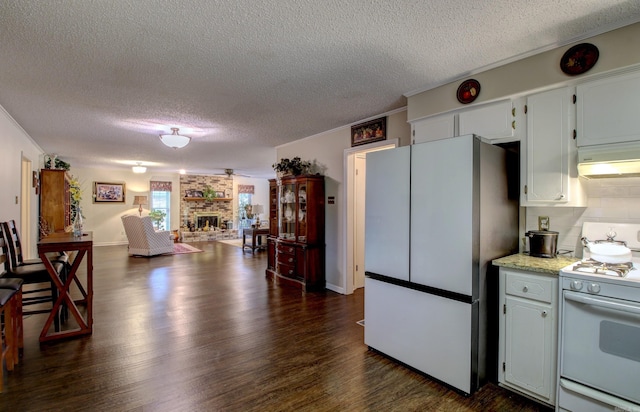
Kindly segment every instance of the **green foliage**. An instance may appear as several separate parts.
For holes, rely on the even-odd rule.
[[[279,163],[274,163],[272,166],[275,171],[286,175],[288,174],[292,175],[297,176],[305,174],[309,174],[312,164],[308,161],[302,161],[300,157],[297,156],[291,159],[286,158],[282,158]]]
[[[216,198],[216,193],[214,189],[208,185],[207,185],[203,191],[203,197],[207,199],[207,200],[211,200],[215,198]]]
[[[149,216],[154,223],[156,227],[156,229],[159,229],[166,215],[165,211],[159,210],[153,210],[149,212]]]
[[[66,171],[70,170],[70,164],[60,159],[56,158],[55,159],[54,163],[55,169],[62,170],[66,170]],[[51,163],[51,159],[50,157],[45,159],[44,163],[44,167],[48,169],[52,168]]]

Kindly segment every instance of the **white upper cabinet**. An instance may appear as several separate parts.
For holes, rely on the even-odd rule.
[[[505,100],[498,102],[487,104],[460,112],[458,116],[459,130],[459,135],[475,134],[493,142],[497,140],[501,142],[513,141],[516,126],[515,117],[516,113],[511,100]]]
[[[577,146],[585,146],[635,141],[640,141],[640,70],[635,72],[609,77],[595,81],[587,82],[577,86]]]
[[[573,135],[575,121],[573,99],[573,88],[566,87],[536,94],[527,97],[526,134],[526,144],[521,142],[521,160],[523,167],[522,179],[524,183],[521,200],[521,206],[568,206],[577,207],[586,206],[586,196],[582,186],[583,182],[577,175],[577,149]]]
[[[415,144],[452,137],[456,136],[456,125],[457,115],[452,113],[446,113],[446,114],[429,117],[412,123],[412,143]]]

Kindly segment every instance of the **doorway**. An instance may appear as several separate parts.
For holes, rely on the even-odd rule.
[[[385,141],[374,143],[368,145],[346,149],[344,153],[345,187],[345,206],[344,217],[345,243],[344,294],[351,294],[357,289],[364,286],[364,253],[365,219],[366,154],[370,152],[395,148],[399,143],[399,139],[393,139]]]
[[[20,202],[20,222],[15,225],[20,228],[20,230],[22,251],[26,258],[31,258],[32,235],[31,234],[31,218],[30,214],[31,206],[31,201],[30,190],[35,183],[32,173],[32,161],[22,155],[21,164],[21,179]]]

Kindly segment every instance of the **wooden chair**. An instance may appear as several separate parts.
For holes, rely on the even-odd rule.
[[[42,260],[40,258],[24,259],[22,244],[18,230],[14,220],[5,221],[7,241],[10,253],[10,257],[16,260],[12,262],[13,266],[19,266],[35,264],[42,264]],[[68,255],[64,252],[58,255],[49,257],[53,261],[65,263],[65,266],[68,266]]]
[[[8,289],[0,289],[0,316],[2,320],[2,333],[0,335],[0,348],[2,353],[0,360],[0,392],[3,392],[4,378],[4,369],[2,366],[2,361],[6,366],[7,371],[12,371],[18,362],[18,334],[23,332],[18,330],[18,320],[19,312],[18,307],[20,304],[17,298],[18,294],[16,290]]]
[[[0,289],[8,289],[16,292],[16,303],[15,307],[16,311],[17,341],[17,355],[19,358],[24,347],[23,330],[22,296],[22,288],[23,280],[16,278],[8,278],[0,277]],[[0,255],[0,263],[4,263],[4,255]]]
[[[39,263],[20,265],[18,263],[18,257],[11,252],[16,250],[15,247],[10,247],[13,243],[11,233],[7,221],[0,224],[1,229],[0,244],[2,248],[2,252],[5,256],[5,273],[0,276],[4,278],[17,278],[22,280],[24,285],[35,285],[27,290],[23,289],[22,294],[22,306],[40,305],[46,303],[54,303],[57,297],[57,289],[43,263]],[[53,261],[53,265],[61,278],[64,279],[65,267],[65,263],[57,261]],[[49,313],[51,308],[42,309],[23,310],[24,315],[44,313]]]

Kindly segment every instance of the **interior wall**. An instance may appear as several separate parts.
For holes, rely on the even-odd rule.
[[[33,170],[39,170],[43,163],[43,150],[35,143],[15,120],[0,106],[0,148],[0,190],[2,194],[0,198],[0,221],[16,220],[17,227],[22,228],[21,213],[21,207],[22,201],[29,205],[28,215],[31,222],[38,222],[39,206],[39,199],[33,187],[28,191],[29,199],[23,199],[21,195],[22,163],[24,159],[30,161],[32,169],[27,172],[27,179],[32,180],[30,175]],[[38,224],[31,224],[29,237],[32,241],[29,245],[25,244],[25,252],[28,258],[37,257],[36,240],[38,236]]]
[[[170,230],[180,230],[183,220],[180,211],[181,196],[180,187],[180,177],[179,173],[171,174],[155,174],[150,170],[143,174],[135,174],[129,169],[120,170],[116,169],[96,169],[74,168],[72,164],[70,172],[80,183],[83,195],[81,203],[84,219],[84,228],[88,231],[93,231],[94,239],[94,245],[99,246],[124,244],[128,243],[120,217],[126,214],[138,214],[138,207],[133,205],[134,196],[141,195],[149,196],[149,187],[152,180],[172,182]],[[96,203],[92,202],[93,182],[112,182],[116,183],[125,182],[125,203]],[[255,188],[254,202],[268,206],[268,179],[257,179],[234,176],[233,180],[234,188],[233,204],[234,218],[237,222],[237,184],[253,184]],[[143,216],[149,213],[149,205],[143,206]]]
[[[80,205],[82,209],[84,230],[93,232],[94,245],[98,246],[124,244],[128,243],[120,217],[126,214],[138,214],[138,206],[133,205],[134,197],[140,195],[149,196],[149,182],[153,180],[172,182],[171,211],[170,221],[171,230],[178,229],[180,224],[180,185],[179,174],[154,175],[152,170],[148,170],[145,174],[135,174],[129,169],[99,169],[77,168],[71,164],[70,173],[79,181],[82,192],[82,198]],[[109,183],[125,183],[125,203],[93,203],[93,188],[94,182]],[[145,205],[143,209],[143,216],[148,214],[150,205]]]
[[[340,128],[277,147],[276,151],[277,159],[299,156],[304,160],[315,161],[325,168],[325,210],[326,280],[328,289],[336,291],[344,291],[345,246],[342,234],[344,202],[343,196],[344,162],[344,150],[351,147],[350,126]],[[410,127],[406,119],[406,112],[405,109],[387,114],[387,139],[398,138],[403,146],[410,144]],[[336,200],[334,204],[328,204],[328,197],[332,197]],[[385,117],[384,113],[376,117]]]
[[[634,177],[624,178],[592,179],[587,181],[587,190],[588,202],[586,208],[548,207],[526,207],[526,230],[538,230],[538,216],[546,216],[550,217],[550,230],[559,232],[558,239],[558,249],[574,251],[581,257],[579,253],[581,246],[580,242],[582,225],[584,221],[599,222],[632,223],[640,224],[640,178]]]
[[[474,105],[544,88],[578,79],[582,80],[617,69],[640,63],[640,52],[630,52],[631,45],[637,45],[640,34],[640,23],[637,23],[578,42],[588,42],[597,46],[600,51],[599,60],[589,72],[581,76],[573,77],[568,76],[561,71],[559,63],[562,56],[573,44],[558,48],[470,76],[479,81],[481,85],[481,91]],[[457,102],[456,91],[461,81],[456,81],[431,90],[416,94],[408,97],[407,119],[411,121],[436,114],[458,109],[467,106]]]

